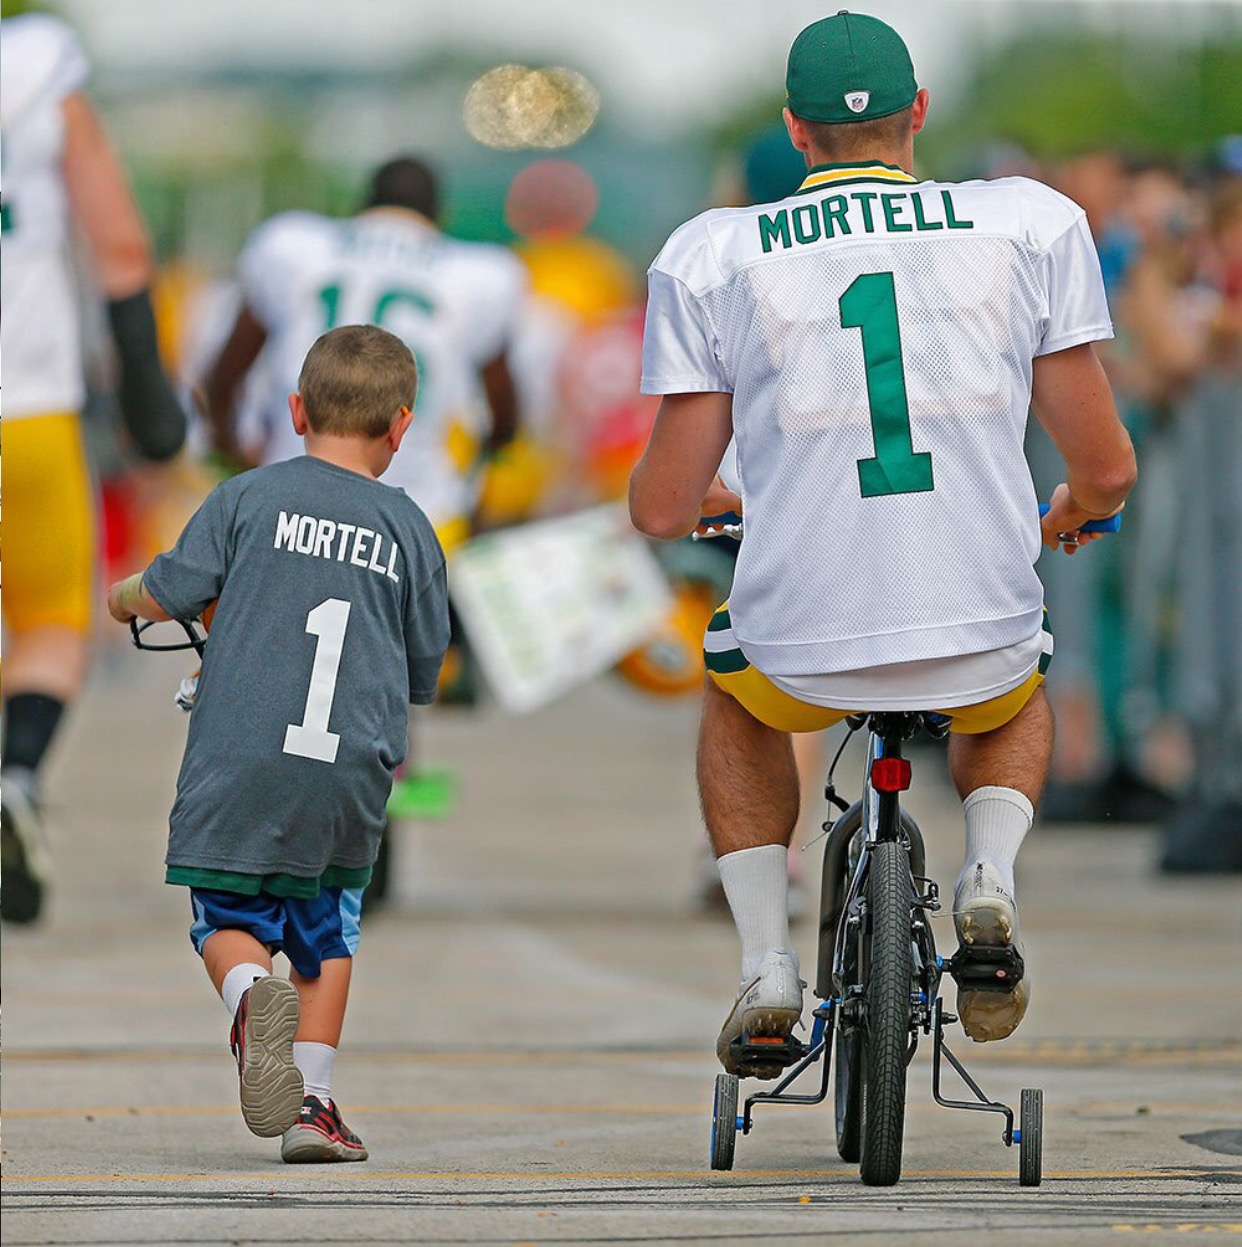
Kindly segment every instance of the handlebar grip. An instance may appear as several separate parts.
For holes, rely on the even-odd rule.
[[[1079,531],[1086,533],[1097,533],[1110,534],[1119,532],[1123,517],[1119,514],[1104,519],[1090,520],[1082,525]],[[1042,502],[1039,506],[1039,513],[1041,517],[1047,513],[1050,505]]]

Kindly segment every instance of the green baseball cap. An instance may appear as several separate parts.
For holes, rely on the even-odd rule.
[[[843,10],[806,27],[795,40],[789,52],[786,84],[789,110],[805,120],[833,123],[847,123],[875,119],[900,111],[912,103],[918,90],[908,49],[898,32],[879,19]]]

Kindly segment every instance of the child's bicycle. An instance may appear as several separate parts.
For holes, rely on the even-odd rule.
[[[1022,1089],[1017,1117],[1010,1106],[989,1099],[945,1041],[945,1026],[957,1021],[939,992],[945,973],[973,991],[1012,992],[1024,975],[1023,959],[1014,947],[961,946],[949,959],[937,954],[930,916],[940,909],[939,886],[926,875],[924,844],[918,826],[899,800],[911,782],[911,763],[902,755],[903,743],[923,731],[938,739],[947,735],[950,719],[928,711],[858,714],[846,720],[849,731],[830,768],[825,793],[840,815],[826,822],[815,991],[819,1001],[808,1042],[741,1035],[732,1047],[740,1071],[781,1063],[788,1068],[772,1090],[748,1095],[739,1111],[739,1074],[717,1075],[711,1133],[711,1167],[722,1171],[733,1167],[738,1134],[750,1134],[758,1104],[820,1104],[834,1091],[836,1147],[842,1159],[858,1165],[865,1185],[893,1186],[901,1177],[906,1101],[906,1073],[922,1035],[932,1037],[932,1097],[944,1107],[1002,1115],[1002,1143],[1019,1148],[1019,1184],[1038,1187],[1042,1176],[1043,1092],[1037,1088]],[[862,797],[849,806],[836,795],[832,779],[846,742],[865,725],[870,731]],[[949,1099],[941,1092],[942,1069],[946,1060],[974,1097],[970,1100]],[[738,516],[706,519],[704,536],[741,536]],[[795,1095],[788,1088],[816,1063],[821,1064],[819,1090]],[[1084,526],[1087,531],[1116,532],[1116,517]]]

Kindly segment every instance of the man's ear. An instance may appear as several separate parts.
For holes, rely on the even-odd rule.
[[[801,119],[792,113],[790,109],[785,107],[782,114],[791,142],[795,149],[802,153],[806,154],[810,145],[810,138],[805,125]]]
[[[929,91],[925,88],[920,88],[913,103],[912,114],[912,133],[917,134],[924,128],[929,106]]]
[[[288,400],[294,430],[299,437],[304,437],[309,430],[309,422],[304,404],[299,393],[291,393]]]
[[[395,455],[399,448],[405,435],[412,423],[414,417],[411,409],[407,407],[402,407],[390,426],[386,443]]]

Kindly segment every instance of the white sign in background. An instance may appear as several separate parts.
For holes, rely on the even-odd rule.
[[[449,571],[450,592],[485,675],[502,707],[517,714],[533,711],[592,678],[652,636],[672,606],[666,577],[644,539],[633,530],[623,507],[610,505],[486,534],[467,543],[452,555]]]

